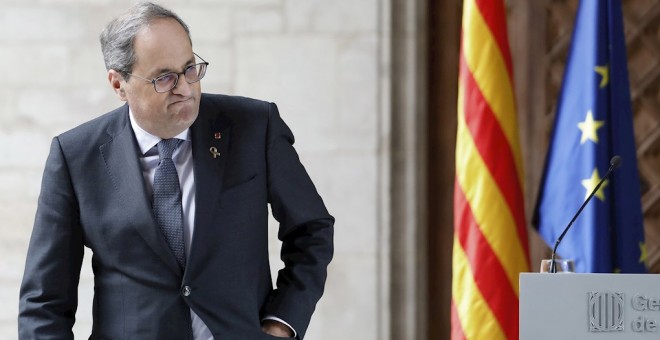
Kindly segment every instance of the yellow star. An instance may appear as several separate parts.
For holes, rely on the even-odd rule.
[[[582,185],[586,190],[585,200],[589,195],[595,188],[598,183],[601,179],[597,169],[594,169],[591,178],[585,179],[581,181]],[[604,188],[609,184],[609,180],[605,180],[601,186],[595,194],[597,198],[604,202],[605,198]]]
[[[596,66],[594,67],[594,71],[602,76],[601,82],[600,83],[599,88],[604,88],[609,82],[609,67],[607,64],[603,66]]]
[[[640,242],[639,245],[640,250],[640,254],[639,263],[646,263],[648,256],[646,245],[644,242]]]
[[[587,140],[591,140],[595,143],[598,143],[599,139],[598,140],[597,130],[603,126],[606,123],[603,121],[594,120],[593,115],[591,110],[589,110],[584,121],[577,124],[578,128],[582,131],[581,140],[581,144],[584,144]]]

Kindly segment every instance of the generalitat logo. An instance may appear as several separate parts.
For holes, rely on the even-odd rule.
[[[588,303],[589,332],[622,332],[624,329],[624,294],[619,292],[589,292]]]

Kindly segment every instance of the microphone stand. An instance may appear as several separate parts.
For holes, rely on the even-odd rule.
[[[556,273],[556,266],[555,262],[556,252],[558,246],[564,237],[575,221],[587,204],[599,189],[606,179],[608,179],[615,168],[619,167],[621,163],[621,156],[616,155],[612,157],[610,162],[610,166],[606,174],[598,183],[587,198],[580,207],[567,226],[560,235],[558,239],[556,240],[551,257],[550,273]]]

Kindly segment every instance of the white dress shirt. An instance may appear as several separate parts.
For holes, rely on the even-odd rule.
[[[173,154],[172,159],[178,174],[182,195],[182,205],[183,215],[185,254],[189,257],[194,229],[195,203],[194,176],[192,156],[192,143],[189,128],[174,137],[183,140],[183,141]],[[129,107],[130,122],[136,138],[140,152],[139,159],[143,176],[145,180],[148,197],[152,197],[155,171],[159,163],[159,157],[157,145],[161,138],[153,135],[142,129],[136,122],[132,112]],[[201,319],[190,309],[192,322],[193,336],[194,340],[214,340],[213,336],[208,328]],[[295,330],[287,323],[283,320],[272,315],[268,315],[263,318],[278,321],[286,325],[296,334]]]
[[[184,242],[187,256],[189,255],[191,247],[194,228],[195,204],[194,175],[192,157],[192,144],[190,136],[190,130],[187,129],[175,137],[183,141],[173,154],[172,159],[175,165],[178,175],[182,193],[182,202],[184,233]],[[141,153],[139,159],[143,176],[145,180],[148,197],[152,197],[155,171],[159,162],[159,157],[157,144],[162,139],[143,130],[136,122],[131,111],[129,109],[130,121]],[[210,331],[201,319],[191,310],[191,314],[193,333],[194,340],[212,340],[214,339]]]

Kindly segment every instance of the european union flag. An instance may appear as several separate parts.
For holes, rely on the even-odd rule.
[[[600,188],[558,247],[557,253],[563,258],[575,260],[577,272],[645,272],[645,252],[639,181],[633,129],[621,4],[619,0],[580,0],[572,38],[572,43],[563,81],[551,143],[549,148],[534,221],[543,239],[552,246],[576,211],[607,171],[611,157],[621,155],[623,163]]]

